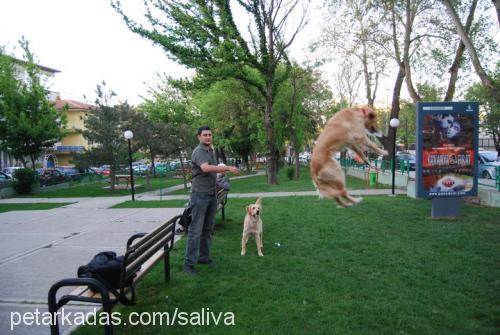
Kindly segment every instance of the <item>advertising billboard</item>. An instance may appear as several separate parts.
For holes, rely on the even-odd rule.
[[[417,107],[416,180],[418,197],[452,197],[473,196],[477,195],[477,154],[478,132],[478,102],[418,102]]]

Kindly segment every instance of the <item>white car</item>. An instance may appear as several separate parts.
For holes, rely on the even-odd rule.
[[[23,168],[21,167],[8,167],[4,168],[2,172],[9,176],[10,178],[14,178],[14,172],[17,170]]]
[[[479,151],[478,155],[479,163],[479,178],[483,178],[492,179],[496,178],[497,170],[500,165],[500,162],[496,160],[497,158],[497,152],[493,151]]]

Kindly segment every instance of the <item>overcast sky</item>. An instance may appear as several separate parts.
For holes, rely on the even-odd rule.
[[[7,52],[21,58],[22,53],[16,42],[23,36],[30,42],[30,50],[34,53],[39,64],[62,71],[51,80],[51,90],[61,93],[61,98],[85,101],[83,95],[87,95],[87,101],[93,102],[95,86],[104,79],[109,88],[115,91],[121,100],[127,100],[132,104],[138,104],[143,100],[139,97],[146,94],[147,86],[145,82],[153,82],[156,73],[166,73],[175,77],[189,76],[192,72],[169,60],[162,49],[128,30],[120,16],[112,9],[108,0],[0,0],[0,45],[6,46]],[[314,19],[298,37],[292,48],[292,57],[300,62],[306,57],[303,50],[320,29],[318,19]],[[122,0],[129,10],[138,14],[143,8],[143,0]]]

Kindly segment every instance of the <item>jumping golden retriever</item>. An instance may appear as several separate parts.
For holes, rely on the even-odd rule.
[[[262,199],[258,198],[255,203],[247,206],[246,209],[246,215],[244,221],[242,238],[241,245],[241,254],[242,256],[246,254],[246,245],[250,236],[250,235],[254,235],[256,242],[258,254],[260,256],[264,256],[262,252],[263,244],[263,224],[261,219],[262,209]]]
[[[377,130],[377,119],[376,114],[370,107],[361,107],[357,108],[347,108],[336,113],[327,123],[324,130],[317,139],[313,152],[311,162],[311,174],[313,182],[321,197],[334,198],[340,207],[345,207],[354,205],[362,201],[362,198],[354,198],[348,194],[345,183],[345,176],[339,163],[333,158],[335,154],[345,148],[351,149],[365,162],[369,165],[369,161],[363,152],[362,148],[368,148],[380,155],[387,155],[386,151],[381,149],[367,137],[367,133],[379,136],[382,134]]]

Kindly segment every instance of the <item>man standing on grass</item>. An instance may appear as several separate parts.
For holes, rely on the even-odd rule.
[[[203,126],[198,129],[198,139],[200,143],[195,149],[192,154],[192,174],[190,204],[192,207],[192,221],[189,226],[185,260],[183,269],[185,273],[196,274],[195,267],[195,263],[205,264],[211,266],[215,265],[210,257],[211,237],[215,221],[215,216],[217,207],[216,186],[216,173],[230,172],[239,176],[240,170],[234,167],[228,166],[218,166],[214,154],[212,146],[212,134],[211,129],[207,126]]]

